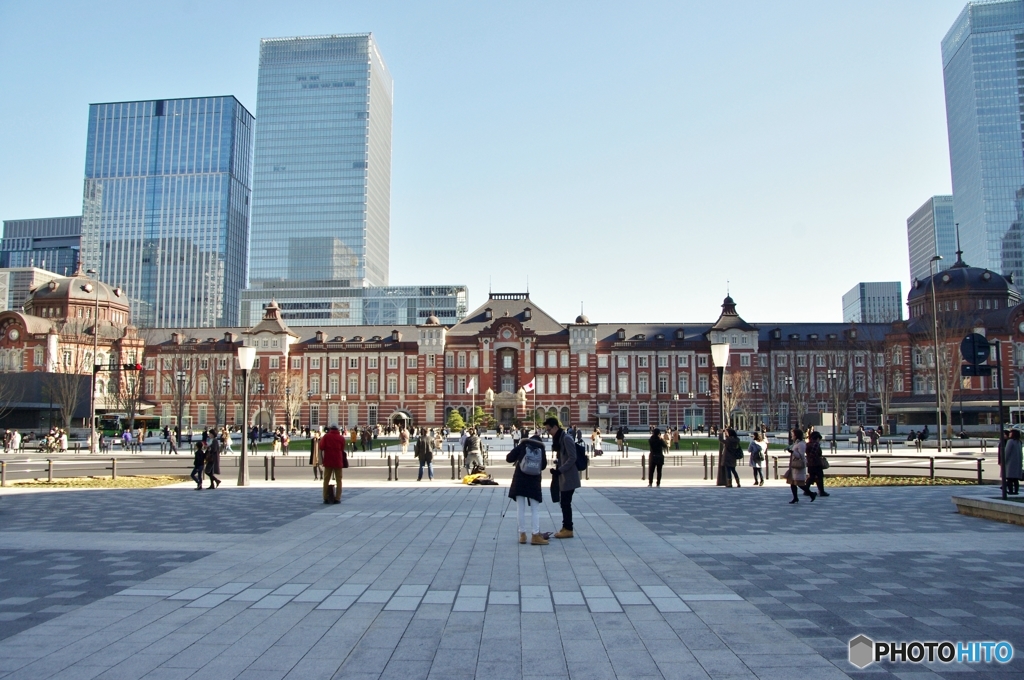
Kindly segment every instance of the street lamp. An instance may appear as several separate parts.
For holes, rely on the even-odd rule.
[[[186,382],[188,375],[187,371],[180,369],[176,371],[176,379],[178,387],[178,425],[177,442],[180,447],[182,440],[183,423],[184,395]]]
[[[937,426],[936,430],[937,444],[937,449],[941,450],[941,391],[940,387],[941,365],[938,343],[937,318],[937,308],[935,278],[937,274],[937,264],[934,268],[933,265],[943,259],[941,255],[934,255],[929,262],[929,268],[931,275],[931,284],[933,315],[933,334],[936,372],[935,377]]]
[[[290,386],[286,386],[285,391],[286,398],[285,400],[286,422],[285,426],[286,428],[286,432],[290,432],[292,427],[291,418],[291,405],[290,396],[292,392],[292,388]]]
[[[99,288],[98,280],[94,283],[87,283],[81,287],[86,292],[95,292],[95,298],[93,320],[93,334],[94,338],[92,358],[93,366],[91,381],[90,402],[90,450],[94,455],[99,453],[96,431],[96,376],[99,369],[98,358],[98,343],[99,321],[98,316]],[[85,272],[95,279],[97,275],[97,269],[90,268]]]
[[[786,385],[789,396],[789,400],[787,404],[792,411],[793,393],[793,376],[785,376],[783,379],[784,384]],[[787,419],[787,428],[789,428],[792,422],[788,416]]]
[[[237,353],[239,365],[243,375],[243,422],[241,451],[239,463],[238,486],[249,486],[249,479],[247,459],[248,429],[248,405],[249,383],[249,372],[252,368],[255,360],[256,347],[239,346]]]
[[[688,429],[691,437],[693,433],[694,407],[693,401],[696,395],[692,392],[688,392],[687,395],[688,400],[690,400],[689,413],[689,420],[686,424],[688,425]]]
[[[755,381],[751,383],[751,390],[755,395],[759,393],[761,388],[760,382]],[[755,430],[760,431],[760,424],[756,424]],[[755,415],[760,415],[759,413]]]
[[[229,390],[230,380],[227,376],[223,376],[221,381],[222,389],[222,393],[224,397],[224,402],[223,406],[224,410],[223,421],[223,425],[227,428],[227,410]]]
[[[679,394],[673,394],[673,400],[675,403],[675,428],[678,432],[678,423],[679,419],[678,408],[678,403],[680,396]]]
[[[725,421],[724,404],[724,371],[729,358],[730,345],[726,342],[712,342],[711,347],[712,359],[718,375],[718,391],[720,416],[719,437],[719,463],[716,484],[720,486],[726,485],[724,462],[723,458],[724,442],[723,430]]]
[[[832,434],[832,445],[834,449],[836,446],[836,424],[837,416],[838,398],[834,387],[835,381],[838,376],[838,372],[835,368],[826,370],[826,372],[833,403]]]

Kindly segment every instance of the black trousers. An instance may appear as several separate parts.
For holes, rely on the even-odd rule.
[[[572,507],[572,499],[574,490],[570,490],[568,491],[561,491],[559,501],[561,507],[563,518],[563,528],[571,531],[573,530]]]
[[[652,461],[649,466],[648,476],[649,486],[655,481],[655,471],[657,484],[659,487],[662,477],[662,471],[664,463],[664,459],[660,461]]]
[[[807,466],[807,488],[816,483],[820,493],[824,493],[823,470],[822,466]]]
[[[1006,478],[1006,487],[1007,493],[1015,494],[1019,493],[1019,484],[1020,480],[1015,478]]]

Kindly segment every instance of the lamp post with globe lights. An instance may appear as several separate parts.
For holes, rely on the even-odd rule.
[[[239,460],[238,486],[249,486],[249,475],[247,457],[249,406],[249,374],[255,361],[256,347],[240,346],[237,351],[238,362],[243,376],[243,426],[240,459]]]
[[[712,359],[718,376],[719,422],[719,460],[716,486],[726,486],[725,468],[723,459],[724,445],[725,410],[724,405],[724,371],[729,359],[730,346],[728,342],[712,342],[711,347]]]

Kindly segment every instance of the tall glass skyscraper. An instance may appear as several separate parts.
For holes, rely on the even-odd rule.
[[[937,272],[949,268],[955,263],[957,247],[953,197],[948,195],[939,195],[929,199],[907,219],[907,227],[911,284],[914,280],[927,278],[935,268],[930,259],[937,254],[944,258],[938,262]]]
[[[273,298],[280,304],[283,317],[293,324],[340,325],[351,322],[351,288],[388,285],[392,105],[393,81],[371,34],[265,39],[261,40],[257,97],[257,129],[254,160],[254,199],[250,237],[249,290],[243,294],[242,318],[253,317]]]
[[[1024,274],[1024,225],[1022,203],[1024,184],[1024,0],[1001,0],[996,2],[972,2],[967,5],[942,41],[942,53],[955,220],[959,225],[964,255],[973,265],[1020,277]]]
[[[0,240],[0,267],[36,267],[69,277],[76,270],[79,260],[81,229],[81,216],[76,216],[17,220],[5,220],[3,224],[3,234]]]
[[[96,104],[90,105],[83,205],[81,258],[84,268],[95,268],[104,282],[124,289],[131,300],[134,324],[153,327],[200,327],[237,325],[239,292],[245,285],[247,256],[253,117],[233,96],[217,97]]]

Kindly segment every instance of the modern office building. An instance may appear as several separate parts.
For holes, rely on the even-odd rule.
[[[90,105],[83,204],[81,257],[85,269],[94,268],[103,282],[122,288],[131,300],[133,318],[138,326],[175,328],[236,325],[239,293],[245,286],[248,234],[253,117],[233,96],[94,104]]]
[[[303,314],[290,322],[301,324],[304,319],[319,325],[348,325],[352,316],[351,299],[356,289],[388,285],[392,105],[393,81],[371,33],[361,34],[265,39],[261,41],[257,96],[257,127],[254,160],[252,227],[250,233],[249,290],[244,293],[245,309],[260,315],[272,298],[277,300],[285,314]]]
[[[843,296],[843,323],[891,323],[902,319],[902,310],[903,302],[900,282],[863,282],[856,285]]]
[[[1024,79],[1018,70],[1024,61],[1024,0],[1004,0],[995,2],[971,2],[964,9],[941,43],[955,220],[959,225],[962,249],[976,266],[1020,277],[1024,274],[1024,241],[1021,237],[1021,190],[1024,185],[1024,162],[1021,103],[1024,99]]]
[[[23,306],[36,288],[59,277],[59,274],[39,268],[29,267],[14,267],[12,268],[0,268],[0,311],[10,311],[20,312]]]
[[[927,278],[936,267],[930,263],[934,255],[940,255],[943,259],[936,263],[940,271],[953,265],[956,259],[956,229],[954,221],[953,196],[941,195],[931,197],[907,219],[907,233],[909,249],[910,281]]]
[[[468,288],[464,285],[396,286],[338,289],[328,289],[330,311],[321,307],[319,303],[311,304],[308,299],[319,291],[296,289],[286,282],[283,286],[262,289],[277,303],[280,317],[292,326],[341,326],[403,324],[419,324],[434,315],[442,324],[453,324],[463,319],[468,311]],[[241,307],[240,324],[255,326],[264,316],[264,307],[243,298]]]
[[[34,267],[51,271],[64,276],[71,275],[78,267],[81,236],[81,216],[11,220],[4,220],[2,239],[0,239],[0,267],[29,268]]]

